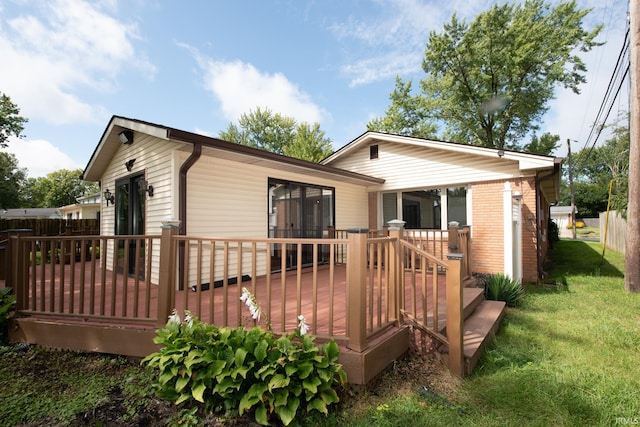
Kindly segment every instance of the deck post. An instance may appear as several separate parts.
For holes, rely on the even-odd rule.
[[[16,300],[16,310],[19,310],[28,308],[28,295],[26,287],[28,280],[27,270],[29,265],[27,259],[28,254],[25,245],[28,244],[21,240],[21,236],[33,236],[32,229],[15,229],[13,230],[7,230],[8,236],[8,248],[5,283],[5,287],[11,287]]]
[[[465,375],[464,350],[464,325],[463,302],[463,273],[462,264],[464,256],[461,254],[451,254],[447,254],[448,263],[446,277],[446,333],[449,346],[448,365],[449,369],[455,374],[461,377]]]
[[[458,233],[459,227],[459,223],[455,221],[448,222],[448,247],[449,253],[461,253],[459,237]]]
[[[175,307],[175,289],[176,255],[176,245],[173,236],[177,235],[179,227],[179,221],[171,220],[162,221],[160,247],[159,287],[158,292],[158,307],[157,326],[161,328],[165,326],[168,318]]]
[[[403,298],[404,283],[403,278],[403,270],[401,260],[401,254],[399,242],[403,237],[404,226],[405,222],[400,220],[391,220],[387,232],[392,241],[389,246],[389,277],[391,281],[389,300],[390,312],[390,318],[400,320],[400,302]]]
[[[347,322],[348,348],[357,352],[362,352],[367,348],[366,317],[366,289],[367,245],[368,229],[347,229],[349,243],[348,247],[347,264],[347,292],[348,314]]]

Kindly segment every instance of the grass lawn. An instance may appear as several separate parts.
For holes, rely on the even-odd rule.
[[[566,239],[557,243],[551,253],[552,261],[548,267],[550,277],[561,286],[527,286],[528,295],[522,307],[509,309],[496,339],[486,352],[481,363],[471,377],[456,383],[455,379],[435,381],[436,396],[426,397],[414,391],[391,398],[354,416],[346,425],[360,426],[371,425],[400,426],[412,421],[412,425],[525,426],[579,426],[640,424],[640,295],[624,292],[623,255],[609,251],[602,263],[600,244]]]
[[[509,308],[495,341],[490,345],[473,375],[463,380],[453,376],[438,363],[414,356],[398,362],[372,385],[362,390],[343,392],[340,404],[326,417],[303,418],[300,425],[334,426],[603,426],[640,424],[640,295],[624,292],[623,255],[608,250],[603,262],[599,243],[563,240],[551,252],[552,262],[546,267],[557,286],[530,286],[522,307]],[[139,367],[138,361],[117,357],[8,346],[0,348],[0,426],[79,425],[164,425],[171,418],[177,426],[176,407],[153,397],[150,374]],[[247,418],[227,420],[202,417],[207,425],[253,425]]]

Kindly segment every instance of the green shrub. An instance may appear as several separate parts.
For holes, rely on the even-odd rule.
[[[559,229],[557,223],[551,219],[549,219],[548,222],[548,228],[549,242],[554,243],[559,241]]]
[[[583,228],[585,227],[585,223],[582,221],[576,221],[575,225],[577,229]],[[569,222],[566,227],[568,229],[572,229],[573,227],[573,223]]]
[[[175,313],[164,328],[158,330],[154,342],[163,346],[161,350],[146,357],[142,362],[159,371],[157,383],[158,395],[164,399],[189,406],[201,404],[206,411],[222,412],[228,415],[240,415],[253,410],[257,422],[266,426],[274,413],[284,425],[288,425],[302,412],[316,411],[328,415],[328,406],[340,400],[334,388],[346,385],[346,374],[337,360],[339,349],[334,340],[324,344],[321,349],[315,345],[313,337],[301,334],[300,329],[276,339],[273,333],[257,327],[247,330],[243,327],[233,328],[222,328],[203,323],[188,314],[183,323]]]
[[[513,307],[519,305],[525,294],[523,286],[517,281],[501,273],[489,275],[485,284],[485,295],[487,299],[506,302],[508,306]]]
[[[12,293],[12,288],[1,288],[0,291],[0,343],[6,343],[8,339],[8,321],[10,314],[13,310],[16,302],[15,297]]]

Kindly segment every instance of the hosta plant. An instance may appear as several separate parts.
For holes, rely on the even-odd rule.
[[[250,329],[217,327],[203,323],[188,313],[183,322],[175,312],[170,318],[165,328],[158,330],[154,342],[162,346],[161,350],[146,357],[142,362],[158,371],[157,389],[160,397],[187,406],[199,404],[207,411],[223,412],[228,415],[243,414],[252,410],[258,423],[268,426],[270,417],[276,416],[284,425],[288,425],[302,413],[314,411],[328,415],[328,407],[339,400],[335,389],[346,384],[346,374],[338,362],[338,345],[332,340],[320,348],[314,344],[314,337],[300,333],[302,329],[308,328],[301,318],[300,327],[292,333],[278,338],[271,332],[256,326]]]

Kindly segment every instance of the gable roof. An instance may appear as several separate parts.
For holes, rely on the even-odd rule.
[[[352,141],[330,155],[320,162],[323,164],[328,165],[347,156],[352,152],[364,146],[379,143],[395,143],[425,147],[447,151],[488,157],[496,159],[497,162],[503,159],[517,161],[520,170],[536,170],[552,168],[556,164],[561,163],[562,159],[553,156],[525,153],[515,151],[490,148],[458,143],[390,134],[379,132],[367,131]]]
[[[201,144],[203,148],[213,153],[218,157],[239,162],[250,165],[256,165],[333,179],[365,185],[384,183],[382,179],[344,170],[330,166],[290,157],[194,133],[144,121],[118,116],[113,116],[104,131],[82,175],[82,179],[89,181],[99,181],[121,144],[117,135],[124,130],[128,130],[153,136],[160,139],[169,140],[185,144]]]

